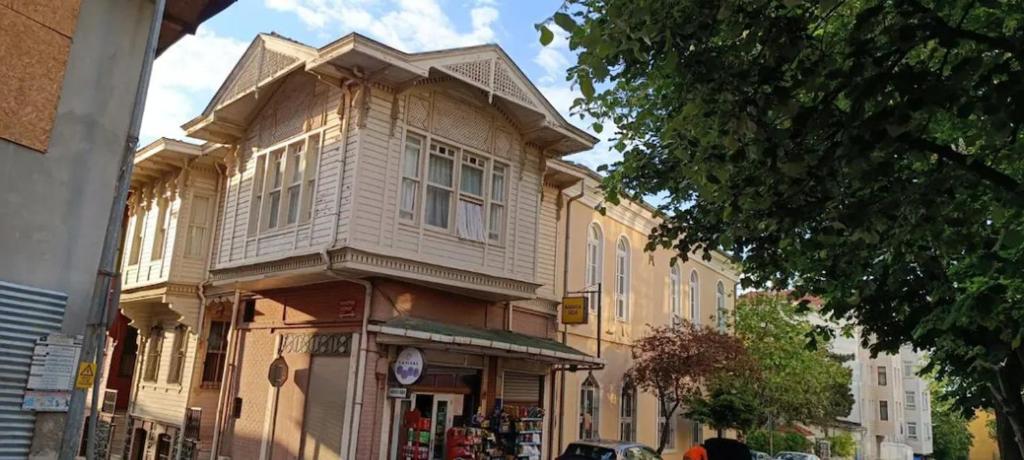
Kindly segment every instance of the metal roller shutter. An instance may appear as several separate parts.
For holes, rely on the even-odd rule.
[[[0,434],[0,460],[28,458],[34,428],[35,413],[21,410],[22,402],[28,381],[35,342],[39,338],[59,331],[63,320],[67,299],[65,294],[0,281],[0,317],[5,318],[0,323],[0,346],[4,351],[0,356]]]
[[[505,402],[514,403],[527,404],[537,406],[541,404],[542,398],[543,377],[538,375],[512,372],[505,372],[504,377],[503,398]]]

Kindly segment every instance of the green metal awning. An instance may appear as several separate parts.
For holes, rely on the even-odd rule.
[[[455,325],[405,316],[401,316],[380,324],[369,324],[368,330],[379,334],[378,343],[445,349],[485,355],[492,355],[544,361],[554,364],[571,365],[587,368],[603,368],[604,361],[554,340],[504,330],[486,329]]]

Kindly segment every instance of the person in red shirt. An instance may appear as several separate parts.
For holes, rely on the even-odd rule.
[[[684,453],[684,460],[708,460],[708,456],[706,451],[702,444],[698,443],[689,449]]]

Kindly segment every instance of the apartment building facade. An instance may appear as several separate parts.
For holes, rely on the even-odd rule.
[[[589,324],[564,327],[565,342],[570,346],[602,358],[604,369],[562,373],[558,385],[560,419],[557,444],[563,447],[576,439],[593,438],[633,440],[652,446],[658,445],[661,427],[668,423],[671,433],[662,456],[667,459],[680,459],[685,451],[695,443],[716,435],[714,431],[684,418],[680,411],[670,414],[661,409],[654,395],[640,391],[630,383],[626,375],[632,364],[631,342],[647,334],[648,327],[670,325],[684,319],[698,324],[728,330],[730,314],[734,311],[739,272],[722,254],[714,253],[709,261],[695,254],[686,261],[671,262],[676,253],[667,249],[645,251],[648,235],[658,223],[651,208],[642,203],[624,200],[618,205],[605,204],[605,212],[598,210],[603,200],[599,176],[586,168],[571,163],[556,161],[548,165],[549,182],[556,184],[572,180],[578,181],[560,196],[561,202],[550,201],[545,208],[548,220],[561,222],[554,235],[558,244],[557,281],[553,288],[559,297],[564,288],[570,293],[589,291],[591,310]],[[545,196],[554,195],[553,186]]]
[[[860,426],[853,432],[858,442],[858,458],[866,460],[884,459],[896,454],[912,452],[915,457],[927,457],[933,453],[933,445],[929,381],[918,375],[918,371],[926,364],[924,355],[908,346],[902,347],[898,354],[882,354],[872,358],[869,351],[861,346],[860,337],[856,335],[848,337],[837,337],[831,345],[833,353],[846,358],[845,365],[852,369],[851,393],[854,397],[854,404],[849,415],[842,420]]]

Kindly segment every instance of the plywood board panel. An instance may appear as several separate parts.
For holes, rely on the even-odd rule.
[[[80,8],[80,0],[0,0],[0,4],[8,3],[11,8],[33,20],[54,30],[71,39],[74,33]]]
[[[44,153],[48,145],[58,103],[64,74],[70,48],[70,39],[51,29],[9,8],[0,7],[0,62],[5,63],[0,68],[0,137]]]

